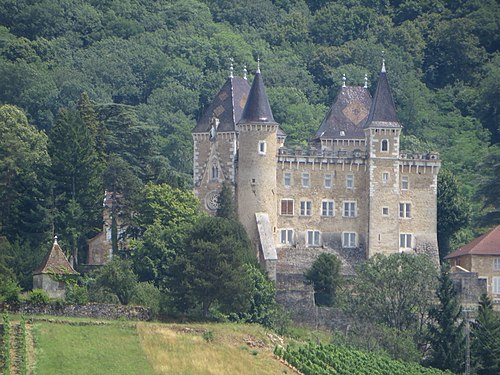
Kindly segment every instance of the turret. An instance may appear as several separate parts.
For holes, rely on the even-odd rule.
[[[269,262],[276,262],[276,252],[273,242],[273,233],[276,229],[276,158],[278,146],[278,139],[279,125],[274,119],[269,103],[261,73],[259,67],[256,72],[242,116],[238,124],[239,136],[239,147],[236,192],[237,192],[238,214],[241,222],[245,228],[254,246],[256,254],[269,270]]]

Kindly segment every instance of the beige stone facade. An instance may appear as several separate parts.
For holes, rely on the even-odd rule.
[[[230,132],[214,132],[211,125],[215,104],[211,104],[193,132],[194,148],[194,189],[205,210],[214,213],[217,203],[213,200],[225,180],[234,188],[239,218],[246,229],[262,262],[269,267],[267,260],[273,260],[273,277],[279,279],[280,274],[303,273],[320,252],[333,252],[342,260],[345,274],[353,273],[355,263],[379,253],[390,254],[405,251],[426,253],[438,261],[436,208],[437,176],[440,166],[438,155],[433,153],[415,155],[404,153],[398,148],[402,126],[397,122],[384,68],[373,100],[366,87],[343,87],[308,150],[290,150],[285,147],[285,135],[272,117],[260,74],[256,75],[252,89],[231,77],[217,96],[247,98],[250,104],[244,105],[237,110],[228,103],[238,102],[241,107],[242,101],[235,100],[218,103],[220,126]],[[273,240],[273,249],[263,249],[263,242],[269,232]],[[216,180],[209,178],[215,165],[221,172]],[[223,124],[225,113],[231,113],[230,124]],[[266,217],[269,224],[258,223],[257,217]],[[256,79],[260,86],[254,89]]]

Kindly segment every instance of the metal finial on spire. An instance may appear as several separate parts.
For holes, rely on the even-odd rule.
[[[364,88],[368,88],[368,76],[366,73],[364,76]]]
[[[248,66],[244,65],[243,70],[243,79],[247,80],[247,67]]]
[[[260,58],[258,55],[257,62],[257,69],[256,73],[260,73]]]
[[[233,72],[234,74],[233,59],[232,57],[230,60],[230,71],[229,78],[233,78],[234,76]]]
[[[384,73],[386,72],[385,63],[385,52],[386,51],[382,50],[382,65],[381,72],[385,72]]]
[[[57,240],[58,238],[56,234],[54,237],[54,244],[57,244]]]
[[[344,73],[342,79],[343,82],[342,87],[346,87],[346,76]]]

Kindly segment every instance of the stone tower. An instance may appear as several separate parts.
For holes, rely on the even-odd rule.
[[[239,144],[236,186],[236,197],[238,204],[238,214],[240,221],[249,235],[259,260],[266,266],[272,275],[271,265],[276,261],[276,251],[274,245],[273,234],[276,230],[277,214],[276,185],[276,156],[278,152],[278,144],[279,126],[273,117],[259,67],[255,75],[241,119],[238,124],[239,134]]]
[[[217,206],[217,198],[223,183],[228,182],[234,191],[236,180],[236,158],[238,146],[237,124],[240,119],[247,100],[250,87],[246,78],[234,77],[232,72],[215,98],[205,111],[192,132],[194,147],[193,175],[194,179],[194,192],[200,200],[203,209],[211,213],[215,213]]]

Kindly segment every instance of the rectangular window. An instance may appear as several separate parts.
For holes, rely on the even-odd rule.
[[[282,199],[281,202],[281,215],[293,215],[294,207],[294,201],[291,199]]]
[[[400,218],[410,218],[411,216],[411,204],[409,203],[400,203],[399,206],[400,214]]]
[[[494,261],[494,268],[493,266],[494,271],[500,271],[500,258],[495,258]]]
[[[280,243],[283,244],[289,245],[293,245],[294,241],[293,240],[293,229],[281,229],[280,232]]]
[[[356,233],[352,232],[343,232],[342,239],[342,246],[346,248],[352,248],[356,247]]]
[[[383,183],[387,183],[389,179],[389,174],[388,172],[384,172],[382,175],[382,179]]]
[[[354,187],[354,175],[346,175],[346,188],[351,189],[355,188]]]
[[[407,176],[402,176],[401,185],[401,189],[404,190],[408,190],[409,188],[409,177]]]
[[[332,174],[325,174],[324,177],[324,187],[328,189],[331,188],[332,188]]]
[[[343,205],[344,207],[343,212],[343,216],[346,217],[355,217],[356,215],[356,202],[344,202]]]
[[[263,140],[259,141],[259,145],[258,148],[259,154],[264,155],[266,154],[267,144],[266,146],[266,141],[261,141]]]
[[[412,247],[412,234],[402,234],[404,233],[400,234],[400,248],[403,249],[411,249]]]
[[[289,172],[285,172],[283,177],[283,181],[284,187],[290,187],[291,185],[291,173]]]
[[[389,144],[388,140],[384,139],[383,141],[382,139],[381,146],[381,151],[384,152],[388,152],[389,150]]]
[[[307,242],[308,246],[320,246],[320,232],[316,230],[308,230],[307,233]]]
[[[493,277],[492,288],[492,293],[495,294],[500,294],[500,277]]]
[[[335,208],[333,200],[323,200],[322,203],[322,208],[321,215],[324,216],[328,216],[333,217],[334,215],[334,208]]]
[[[305,188],[309,188],[310,186],[310,177],[309,173],[302,173],[302,186]]]
[[[303,216],[311,216],[312,201],[300,201],[300,215]]]
[[[382,215],[385,216],[389,216],[389,208],[387,207],[383,207],[382,210]]]

